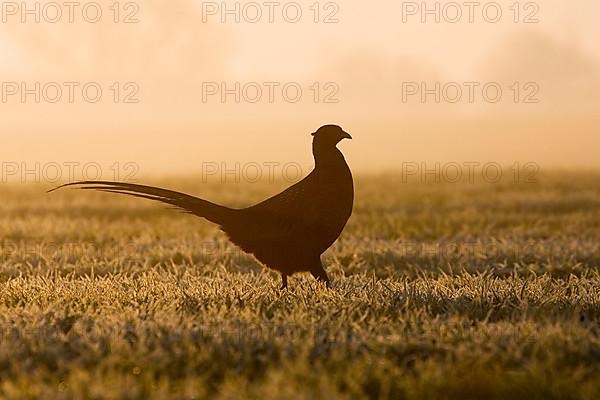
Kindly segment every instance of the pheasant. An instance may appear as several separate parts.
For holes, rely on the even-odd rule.
[[[353,177],[342,153],[336,146],[343,139],[353,138],[338,125],[325,125],[313,133],[312,149],[315,162],[314,168],[309,175],[280,193],[250,207],[237,209],[227,207],[183,193],[144,185],[105,181],[83,181],[64,184],[49,191],[71,186],[82,189],[129,195],[166,203],[185,212],[205,219],[218,225],[231,241],[266,266],[281,273],[282,279],[281,289],[287,288],[288,276],[298,272],[308,271],[317,279],[323,281],[329,287],[331,282],[321,262],[321,254],[331,246],[342,232],[352,212],[354,197]]]

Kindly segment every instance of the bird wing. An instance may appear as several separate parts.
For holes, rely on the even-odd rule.
[[[262,202],[243,210],[245,224],[241,226],[224,226],[223,230],[227,233],[232,241],[247,250],[244,246],[245,243],[255,243],[300,245],[310,239],[310,235],[315,233],[320,223],[318,197],[316,193],[317,189],[312,175],[308,175],[306,178],[278,194]]]

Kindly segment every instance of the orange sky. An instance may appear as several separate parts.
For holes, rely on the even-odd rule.
[[[596,20],[600,12],[599,2],[545,0],[537,3],[539,11],[520,2],[519,24],[514,22],[513,0],[499,1],[503,14],[499,23],[486,22],[479,7],[470,24],[465,6],[461,22],[420,21],[420,14],[403,17],[403,2],[389,0],[377,2],[347,1],[320,5],[319,21],[334,11],[339,23],[315,23],[312,1],[298,1],[304,14],[298,23],[285,22],[280,8],[275,9],[274,22],[269,24],[265,6],[261,22],[221,21],[220,15],[203,15],[207,2],[183,1],[172,4],[161,0],[140,2],[134,25],[113,22],[112,1],[99,1],[104,12],[99,23],[87,23],[76,10],[73,23],[44,21],[21,23],[21,15],[3,10],[0,26],[1,73],[4,93],[13,84],[58,82],[63,89],[63,97],[55,105],[43,99],[38,105],[30,94],[23,104],[18,93],[0,102],[1,160],[10,162],[93,161],[105,166],[132,161],[139,165],[141,174],[170,174],[199,171],[201,162],[294,162],[310,165],[310,133],[323,123],[340,123],[356,140],[341,145],[355,171],[399,168],[401,162],[493,161],[506,164],[532,162],[547,166],[600,167],[600,107],[600,26]],[[472,104],[465,95],[455,104],[442,100],[438,105],[431,94],[423,104],[416,95],[403,102],[402,89],[406,82],[426,83],[430,87],[455,82],[464,89],[464,82],[495,83],[504,91],[499,103],[487,103],[478,89]],[[218,94],[201,101],[205,82],[227,83],[228,87],[254,82],[263,89],[263,98],[255,104],[243,99],[237,104],[231,94],[223,104]],[[97,82],[104,92],[101,101],[93,104],[85,101],[78,88],[73,103],[68,102],[64,82]],[[280,89],[288,82],[302,88],[302,99],[296,103],[286,101]],[[126,82],[133,82],[139,87],[138,104],[122,104]],[[266,82],[277,82],[273,104],[268,101]],[[121,102],[113,103],[112,83],[119,82]],[[513,83],[519,82],[520,103],[513,102]],[[523,103],[524,97],[539,87],[533,104]],[[337,90],[335,103],[323,103],[324,96]],[[521,21],[533,11],[538,23],[526,24]],[[313,98],[317,86],[321,95],[317,104]],[[120,10],[120,20],[133,9]]]

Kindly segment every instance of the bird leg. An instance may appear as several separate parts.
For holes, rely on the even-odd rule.
[[[280,289],[281,290],[287,289],[288,282],[287,279],[287,275],[282,273],[282,285]]]
[[[316,279],[325,283],[327,288],[331,288],[331,283],[329,278],[320,261],[319,259],[318,266],[311,270],[311,273]]]

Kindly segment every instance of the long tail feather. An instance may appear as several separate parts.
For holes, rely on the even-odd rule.
[[[164,203],[171,205],[180,210],[209,220],[222,226],[231,215],[234,210],[190,195],[174,191],[150,186],[127,183],[107,181],[82,181],[64,184],[48,191],[50,193],[62,188],[69,187],[85,190],[93,190],[127,195],[147,199]]]

